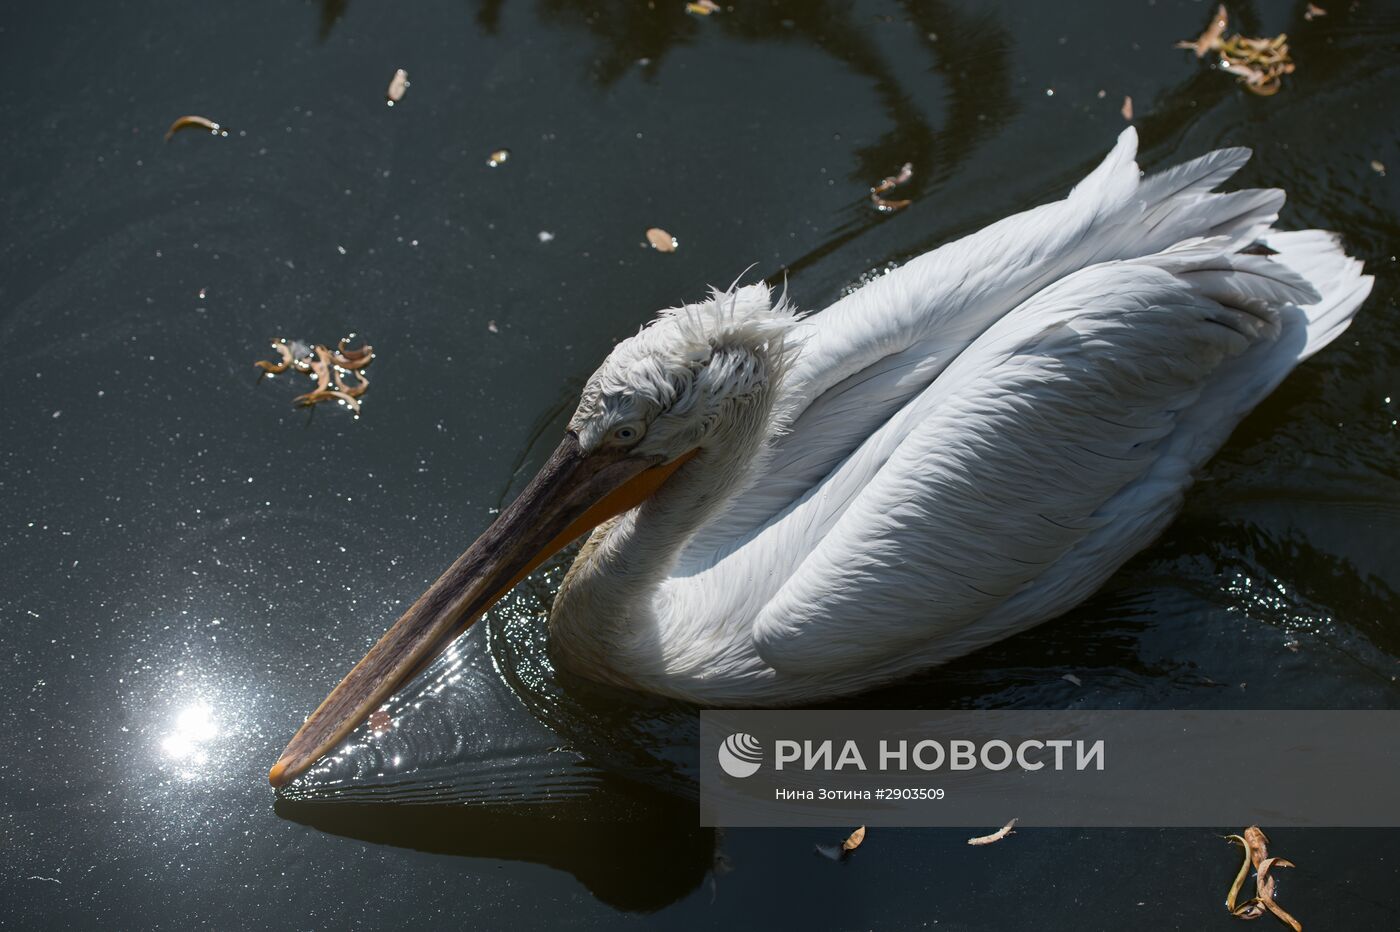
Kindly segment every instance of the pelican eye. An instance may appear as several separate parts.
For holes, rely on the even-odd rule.
[[[642,432],[636,425],[630,424],[617,427],[612,431],[610,439],[614,442],[622,444],[629,444],[640,438]]]

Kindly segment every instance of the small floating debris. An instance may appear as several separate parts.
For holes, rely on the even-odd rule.
[[[657,251],[668,253],[676,251],[679,245],[678,241],[672,234],[661,228],[654,227],[648,229],[645,234],[648,244]]]
[[[687,13],[699,16],[708,16],[717,12],[721,12],[721,7],[712,0],[697,0],[697,2],[687,2],[685,8]]]
[[[555,238],[555,234],[549,231],[542,230],[538,232],[537,237],[540,243],[547,243],[552,242]]]
[[[493,168],[498,167],[506,162],[510,157],[510,151],[504,148],[493,151],[488,158],[487,165]]]
[[[175,120],[167,131],[164,138],[167,143],[178,132],[185,129],[196,128],[204,129],[214,136],[227,137],[229,132],[219,124],[203,116],[193,115],[186,115]]]
[[[407,71],[401,68],[396,70],[386,91],[386,105],[392,107],[402,99],[410,85]]]
[[[1220,55],[1219,68],[1236,75],[1247,90],[1259,96],[1271,96],[1280,90],[1283,75],[1294,73],[1295,66],[1290,57],[1286,34],[1270,37],[1247,37],[1237,34],[1227,39],[1221,38],[1228,23],[1228,14],[1223,3],[1218,8],[1209,27],[1195,40],[1184,40],[1175,44],[1177,48],[1193,49],[1199,59],[1212,50]]]
[[[1313,3],[1308,3],[1304,15],[1305,20],[1310,21],[1327,15],[1327,11],[1323,8]]]
[[[1014,818],[1005,825],[993,833],[968,839],[967,845],[980,846],[991,844],[1001,840],[1009,835],[1014,833],[1013,829],[1018,820]]]
[[[1286,33],[1272,38],[1250,38],[1236,35],[1222,45],[1221,68],[1239,77],[1248,91],[1260,96],[1271,96],[1279,91],[1283,75],[1294,73],[1295,66],[1290,57]]]
[[[1381,161],[1372,159],[1370,162],[1370,166],[1373,171],[1382,176],[1386,176],[1386,166]]]
[[[336,401],[347,406],[358,418],[361,408],[360,400],[370,384],[363,371],[374,358],[373,348],[367,344],[352,348],[347,345],[357,337],[354,333],[340,339],[334,352],[320,344],[309,348],[300,342],[277,339],[270,344],[280,357],[275,361],[258,360],[254,364],[265,375],[276,375],[290,370],[307,375],[317,381],[314,391],[295,397],[292,403],[306,408],[327,401]],[[348,382],[353,376],[354,384]]]
[[[1222,35],[1228,26],[1228,14],[1225,6],[1220,4],[1206,30],[1201,33],[1196,40],[1183,40],[1176,43],[1175,47],[1181,49],[1193,49],[1197,58],[1203,58],[1206,53],[1219,47]]]
[[[1257,919],[1270,912],[1296,932],[1301,932],[1303,925],[1274,901],[1276,883],[1270,872],[1277,867],[1294,867],[1294,863],[1282,858],[1268,856],[1268,836],[1257,826],[1250,826],[1240,835],[1226,835],[1226,840],[1244,849],[1242,864],[1227,895],[1226,908],[1235,917],[1247,920]],[[1252,866],[1255,871],[1256,895],[1244,903],[1237,905],[1238,898]]]
[[[1070,673],[1066,673],[1061,676],[1062,679],[1076,686],[1082,686],[1082,680],[1074,674]]]
[[[838,845],[816,844],[815,852],[831,860],[840,861],[846,859],[863,843],[866,833],[866,826],[860,826]]]
[[[897,175],[887,177],[869,191],[872,203],[881,213],[891,213],[902,209],[910,205],[913,201],[907,199],[899,200],[886,199],[882,195],[900,185],[909,181],[913,174],[912,163],[905,162]]]
[[[1124,121],[1132,122],[1134,116],[1133,101],[1132,97],[1125,95],[1120,112]]]

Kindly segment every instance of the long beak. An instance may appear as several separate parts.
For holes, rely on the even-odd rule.
[[[268,774],[271,785],[281,788],[304,772],[444,650],[450,643],[521,580],[564,546],[606,520],[633,507],[655,492],[690,455],[668,463],[607,450],[584,454],[571,432],[515,501],[392,626],[307,719]]]

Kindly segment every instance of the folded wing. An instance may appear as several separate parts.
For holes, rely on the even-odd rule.
[[[1249,408],[1295,363],[1306,343],[1305,306],[1320,303],[1318,291],[1286,265],[1263,256],[1234,254],[1228,237],[1183,243],[1155,256],[1096,265],[1065,277],[1006,314],[959,355],[890,425],[892,449],[863,479],[856,476],[864,447],[834,472],[829,481],[858,489],[845,508],[830,510],[815,544],[757,616],[753,633],[761,657],[780,674],[858,676],[861,663],[908,655],[913,668],[990,643],[1021,627],[1052,616],[1084,596],[1171,520],[1193,471]],[[1061,580],[1052,570],[1076,551],[1093,554],[1074,578]],[[778,523],[798,516],[801,505]]]

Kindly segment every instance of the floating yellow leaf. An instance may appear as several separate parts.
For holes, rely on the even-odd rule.
[[[861,845],[864,840],[866,833],[866,826],[861,826],[853,832],[848,837],[842,844],[842,850],[846,852],[853,851]]]

